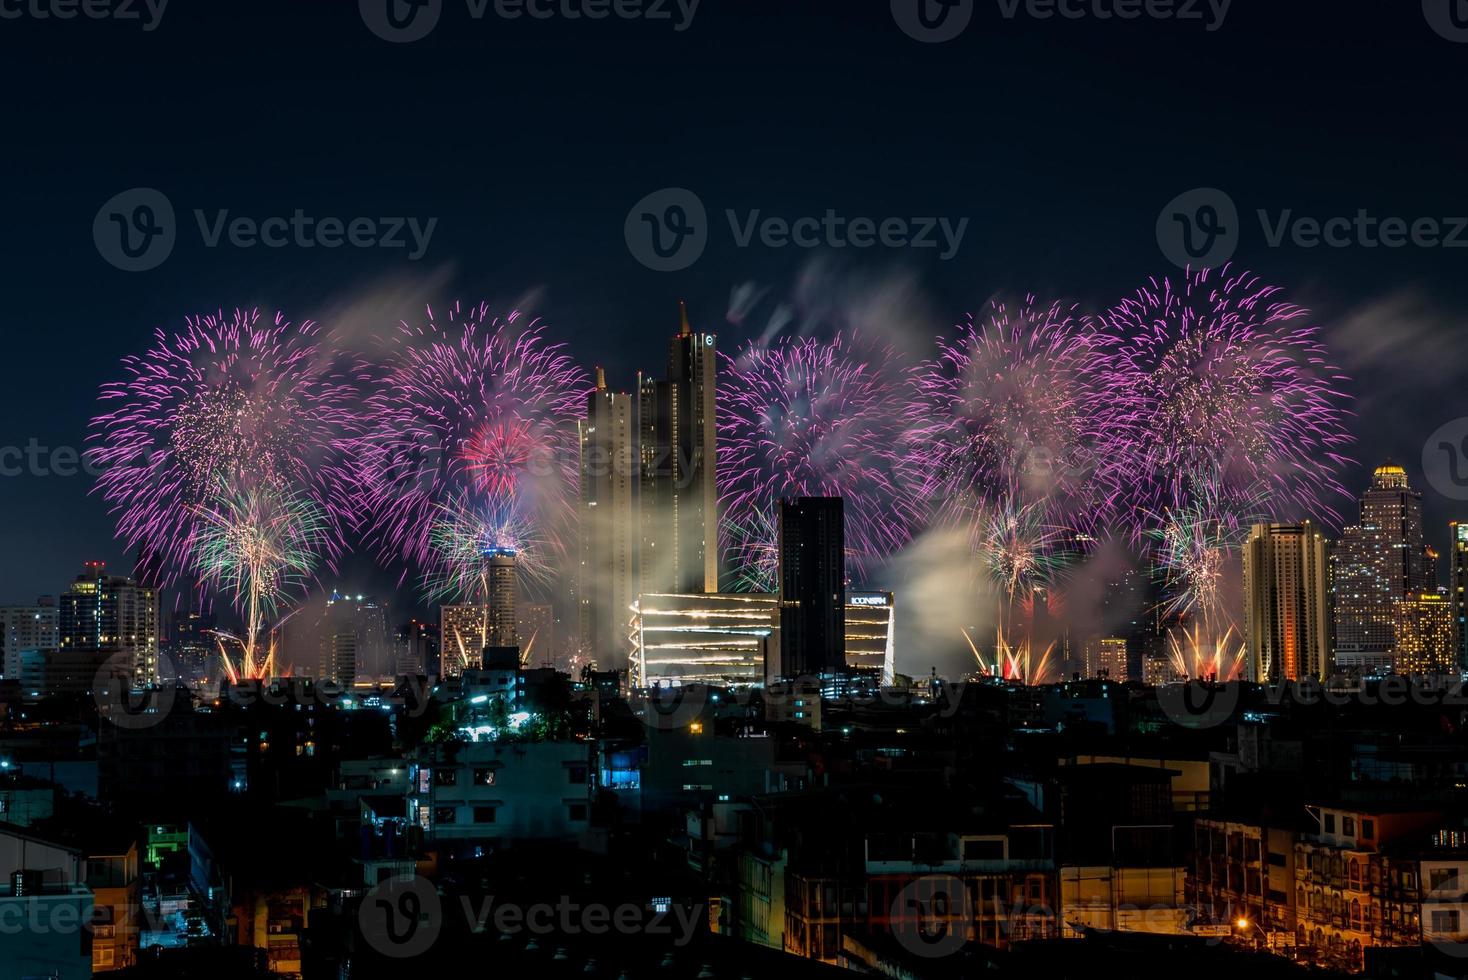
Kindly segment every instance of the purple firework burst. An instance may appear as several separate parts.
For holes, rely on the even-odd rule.
[[[1086,529],[1098,521],[1107,499],[1094,482],[1096,457],[1109,451],[1109,433],[1098,424],[1094,405],[1110,363],[1111,341],[1063,304],[1041,305],[1030,295],[1013,313],[1004,303],[995,301],[986,320],[969,317],[952,336],[940,339],[938,353],[913,371],[913,397],[907,409],[908,438],[924,474],[922,494],[939,517],[964,523],[990,503],[1012,506],[1045,505],[1048,520]]]
[[[337,354],[313,321],[292,324],[282,313],[264,321],[257,310],[186,317],[184,329],[174,334],[156,330],[154,344],[143,354],[123,358],[127,379],[103,385],[99,399],[106,411],[93,419],[87,461],[101,470],[97,487],[117,516],[119,538],[140,552],[139,571],[168,585],[195,570],[194,546],[205,504],[218,487],[243,485],[311,502],[324,516],[319,540],[328,566],[339,556],[345,527],[350,524],[350,486],[346,452],[358,377],[358,364]]]
[[[724,541],[739,562],[739,555],[751,556],[769,553],[773,511],[781,497],[843,496],[849,560],[858,575],[866,574],[908,541],[914,524],[913,475],[902,449],[902,403],[893,350],[850,335],[827,341],[811,338],[781,338],[769,346],[751,343],[731,357],[724,355],[720,381],[718,471]],[[747,568],[734,570],[742,581],[768,587],[767,574],[754,574]]]
[[[366,421],[356,450],[361,508],[384,557],[412,561],[427,573],[442,573],[445,557],[434,545],[434,531],[447,508],[478,508],[533,524],[555,554],[564,554],[577,481],[577,422],[590,387],[585,373],[556,345],[546,343],[541,326],[516,311],[501,319],[482,304],[465,309],[455,304],[442,324],[430,312],[425,328],[402,324],[388,353],[384,375],[366,400]]]
[[[1109,482],[1120,490],[1134,522],[1163,509],[1187,508],[1201,501],[1248,504],[1265,491],[1271,515],[1284,518],[1333,514],[1329,498],[1345,492],[1338,479],[1351,438],[1345,426],[1347,395],[1342,392],[1343,374],[1332,362],[1308,310],[1280,299],[1280,289],[1227,266],[1217,270],[1188,271],[1179,281],[1156,279],[1104,315],[1105,328],[1117,339],[1119,369],[1111,374],[1103,412],[1121,450],[1110,458]]]

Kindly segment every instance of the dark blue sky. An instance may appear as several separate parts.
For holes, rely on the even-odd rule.
[[[99,383],[119,375],[117,360],[187,313],[251,303],[324,320],[350,307],[358,331],[383,329],[425,300],[526,298],[587,365],[604,362],[616,384],[661,361],[679,297],[730,346],[761,327],[724,323],[733,290],[750,282],[787,294],[813,260],[830,260],[848,288],[903,276],[923,298],[900,328],[927,338],[999,290],[1031,290],[1103,306],[1170,268],[1155,239],[1156,216],[1170,198],[1195,186],[1224,188],[1246,216],[1237,258],[1315,309],[1357,381],[1361,458],[1393,456],[1418,473],[1424,438],[1441,423],[1465,414],[1461,328],[1468,250],[1268,247],[1253,211],[1441,218],[1466,214],[1464,97],[1468,49],[1433,32],[1417,3],[1235,0],[1220,30],[1177,21],[1005,18],[996,0],[979,0],[965,34],[945,44],[918,43],[896,27],[886,0],[703,0],[686,31],[664,21],[470,18],[464,0],[448,0],[437,30],[418,43],[390,44],[368,32],[353,0],[172,0],[154,31],[117,20],[0,19],[0,76],[4,83],[2,323],[10,362],[0,394],[1,445],[80,446]],[[57,592],[85,557],[122,561],[103,503],[88,495],[89,478],[25,475],[0,478],[0,602]],[[722,217],[725,208],[788,217],[823,215],[969,218],[959,254],[943,262],[934,250],[738,248]],[[410,263],[401,249],[205,248],[192,209],[246,216],[437,217],[426,256]],[[624,243],[623,220],[639,197],[671,185],[693,189],[714,217],[709,247],[690,269],[660,274],[637,263]],[[105,263],[93,242],[92,219],[110,196],[138,185],[162,190],[179,214],[177,246],[159,268],[130,274]],[[1434,538],[1454,510],[1429,489]]]

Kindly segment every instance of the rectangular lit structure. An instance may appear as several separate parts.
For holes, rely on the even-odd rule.
[[[892,685],[895,673],[895,636],[894,629],[895,607],[894,595],[890,592],[865,592],[851,591],[846,594],[845,611],[845,657],[848,668],[879,671],[882,685]]]
[[[635,686],[692,683],[756,684],[765,682],[767,656],[777,653],[778,600],[775,595],[760,593],[654,593],[641,595],[633,610]]]

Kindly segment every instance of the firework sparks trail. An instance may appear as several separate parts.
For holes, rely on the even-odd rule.
[[[431,602],[487,602],[491,559],[496,554],[512,553],[515,557],[517,581],[523,584],[546,583],[552,576],[553,569],[547,555],[548,543],[536,524],[525,519],[511,506],[497,512],[490,508],[474,506],[464,494],[439,508],[439,515],[429,530],[434,559],[424,581],[424,594]]]
[[[402,324],[388,352],[386,371],[366,402],[364,432],[355,445],[360,507],[382,556],[417,564],[431,583],[453,582],[457,573],[439,549],[446,543],[455,547],[454,527],[466,513],[470,523],[509,519],[533,526],[544,540],[546,559],[565,555],[573,519],[579,447],[576,426],[590,388],[586,374],[556,345],[546,343],[541,326],[516,312],[500,320],[483,305],[464,308],[455,304],[441,323],[431,312],[425,328]]]
[[[962,634],[982,674],[1020,683],[1026,686],[1038,686],[1058,680],[1058,671],[1052,659],[1055,649],[1053,642],[1037,655],[1030,639],[1026,638],[1017,644],[1011,644],[1003,628],[999,626],[996,630],[995,653],[992,663],[984,657],[967,629],[962,629]]]
[[[922,496],[941,518],[961,519],[981,512],[985,504],[999,500],[1045,504],[1048,522],[1066,521],[1081,530],[1102,521],[1108,501],[1093,478],[1095,457],[1110,452],[1110,430],[1098,425],[1093,403],[1104,389],[1116,342],[1059,302],[1045,307],[1030,295],[1013,313],[1002,303],[995,301],[986,320],[971,317],[950,337],[940,339],[938,354],[912,372],[913,395],[907,410],[909,446],[923,471]]]
[[[1342,453],[1349,443],[1342,373],[1331,361],[1307,310],[1279,299],[1281,290],[1227,266],[1219,270],[1188,271],[1179,282],[1157,278],[1102,317],[1105,330],[1115,338],[1118,369],[1107,373],[1100,415],[1116,436],[1103,481],[1127,498],[1122,514],[1137,536],[1146,532],[1145,515],[1207,499],[1228,504],[1247,501],[1260,485],[1267,488],[1271,513],[1283,519],[1300,513],[1332,514],[1328,501],[1344,491],[1337,474],[1349,461]]]
[[[719,394],[718,474],[724,539],[744,585],[772,582],[770,557],[775,549],[774,514],[780,498],[806,496],[840,496],[844,501],[849,564],[858,578],[880,565],[908,541],[917,517],[913,488],[917,477],[903,448],[902,389],[893,351],[852,333],[827,341],[810,337],[777,339],[773,344],[752,343],[724,359]]]
[[[99,399],[106,411],[92,419],[88,462],[102,471],[96,485],[116,516],[118,537],[140,553],[140,573],[167,586],[194,572],[194,542],[206,501],[221,479],[234,482],[246,476],[274,492],[313,503],[324,525],[318,543],[328,568],[341,553],[344,532],[352,524],[350,471],[347,456],[361,365],[337,353],[312,321],[294,325],[281,314],[265,321],[256,310],[186,318],[183,330],[171,335],[159,330],[147,352],[123,359],[126,380],[103,385]]]
[[[1206,630],[1202,623],[1195,623],[1191,628],[1178,626],[1168,632],[1169,653],[1173,667],[1180,678],[1209,679],[1221,682],[1242,679],[1246,660],[1244,644],[1230,624],[1220,633]]]

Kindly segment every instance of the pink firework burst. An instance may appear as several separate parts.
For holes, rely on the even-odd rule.
[[[1350,460],[1342,453],[1352,440],[1345,426],[1348,398],[1341,388],[1346,379],[1331,360],[1308,310],[1283,300],[1279,288],[1229,268],[1185,272],[1179,281],[1156,279],[1104,315],[1104,327],[1116,339],[1118,369],[1110,374],[1102,411],[1119,450],[1108,459],[1108,480],[1128,503],[1126,515],[1143,532],[1146,514],[1199,503],[1247,506],[1265,492],[1270,513],[1283,519],[1334,514],[1330,499],[1345,492],[1337,475]]]
[[[719,484],[724,537],[737,553],[772,549],[773,515],[781,497],[838,496],[844,498],[849,562],[858,576],[868,573],[909,540],[915,517],[912,492],[914,476],[902,451],[902,402],[894,351],[850,333],[828,341],[812,338],[782,338],[769,345],[751,343],[723,361],[719,390]],[[763,578],[747,568],[734,573],[746,582]]]
[[[182,330],[171,334],[159,329],[149,350],[122,360],[126,379],[103,385],[99,399],[105,411],[93,419],[87,459],[102,471],[96,486],[117,517],[118,537],[140,553],[140,572],[167,585],[194,571],[199,515],[217,486],[246,483],[313,504],[324,516],[319,542],[328,567],[338,557],[351,516],[350,470],[346,460],[361,365],[336,352],[314,322],[291,323],[281,312],[263,321],[257,309],[188,317]]]
[[[384,558],[400,558],[417,564],[425,574],[445,574],[442,564],[450,559],[435,547],[434,529],[446,507],[478,509],[534,525],[555,554],[564,554],[577,484],[577,424],[590,388],[586,374],[557,345],[546,342],[541,325],[516,311],[500,319],[483,304],[466,308],[454,304],[443,321],[432,316],[424,328],[402,324],[387,353],[384,375],[366,400],[365,423],[356,447],[361,509]]]

